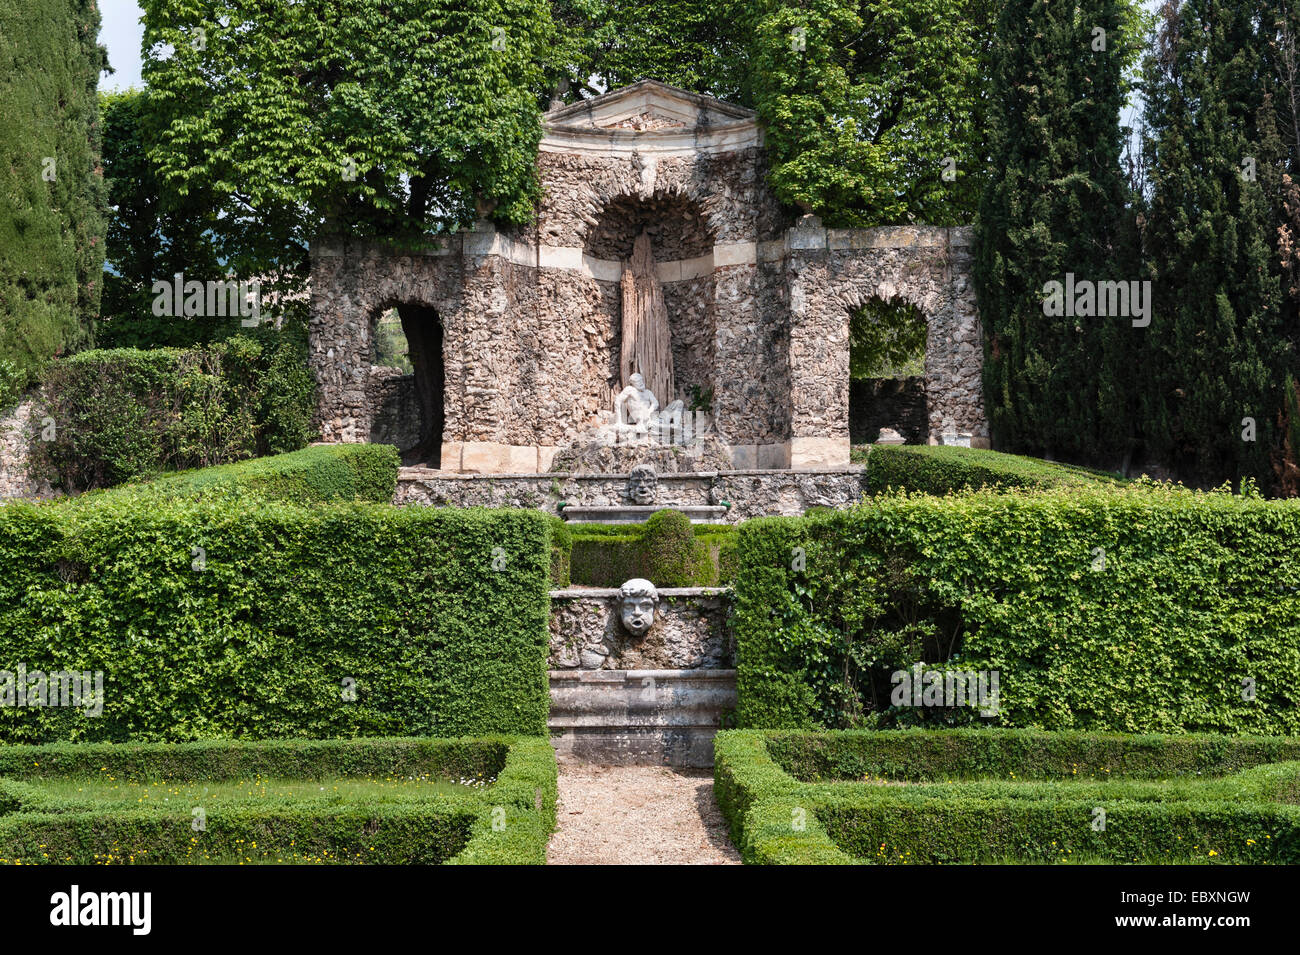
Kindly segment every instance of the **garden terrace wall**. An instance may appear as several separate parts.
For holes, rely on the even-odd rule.
[[[866,489],[864,468],[849,467],[817,470],[753,470],[722,472],[666,473],[658,475],[660,506],[731,504],[726,516],[727,523],[738,523],[752,517],[768,515],[798,516],[812,507],[840,507],[860,501]],[[547,473],[543,474],[458,474],[419,468],[401,468],[394,503],[400,505],[515,507],[537,508],[558,514],[563,512],[560,504],[602,506],[631,503],[627,495],[628,474]]]
[[[768,518],[746,523],[738,531],[734,588],[740,725],[759,728],[835,726],[862,717],[879,726],[961,721],[990,725],[1148,732],[1214,732],[1300,735],[1296,690],[1300,682],[1300,503],[1136,486],[1092,490],[1074,487],[1023,494],[979,493],[944,497],[884,495],[858,507],[796,519]],[[959,653],[958,670],[999,672],[999,710],[990,720],[969,710],[890,707],[890,673],[923,660],[935,668]],[[849,669],[863,713],[843,703],[845,660],[850,640],[857,661]]]
[[[463,511],[354,504],[304,507],[245,499],[229,501],[158,500],[132,497],[86,506],[9,503],[0,508],[0,670],[103,672],[103,714],[95,718],[71,707],[0,706],[0,739],[6,742],[131,741],[419,734],[544,733],[547,709],[546,659],[550,554],[548,520],[536,511]]]

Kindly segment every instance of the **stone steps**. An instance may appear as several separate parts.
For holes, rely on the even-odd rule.
[[[735,669],[613,670],[549,670],[551,707],[549,723],[552,741],[560,760],[608,765],[661,765],[685,767],[705,767],[713,765],[713,737],[721,726],[723,714],[736,706],[736,673]]]

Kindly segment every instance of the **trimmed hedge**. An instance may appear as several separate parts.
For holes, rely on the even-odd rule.
[[[385,504],[392,503],[396,489],[401,457],[394,446],[367,444],[314,445],[294,452],[161,476],[146,483],[126,485],[81,499],[96,502],[128,495],[158,495],[170,498],[199,497],[232,497],[245,493],[264,498],[295,503],[362,501]]]
[[[37,400],[56,425],[54,439],[32,441],[32,472],[71,492],[108,487],[164,471],[207,466],[299,449],[308,442],[316,393],[306,366],[305,332],[289,329],[242,334],[198,348],[120,349],[87,351],[50,364]]]
[[[546,733],[550,547],[547,519],[538,512],[407,508],[363,504],[303,507],[248,498],[229,501],[108,497],[94,507],[45,506],[14,502],[0,507],[0,670],[104,672],[105,701],[99,718],[69,707],[0,707],[0,740],[5,742],[104,741],[131,742],[410,734],[458,736],[500,732],[541,735]]]
[[[553,588],[560,589],[569,588],[571,581],[571,561],[573,545],[573,535],[569,525],[561,517],[549,516],[551,534],[551,564],[550,577]]]
[[[715,586],[728,583],[734,570],[734,527],[728,525],[692,524],[684,513],[666,508],[655,513],[642,525],[610,525],[584,524],[570,525],[572,536],[570,575],[575,583],[590,586],[617,587],[629,579],[639,577],[647,579],[662,587]]]
[[[715,792],[735,842],[747,862],[771,864],[933,863],[1090,861],[1300,863],[1300,762],[1264,762],[1298,755],[1300,742],[1264,739],[1089,736],[1089,734],[931,731],[799,733],[724,731],[715,739]],[[782,765],[793,753],[797,761],[817,753],[818,765],[834,767],[833,782],[801,782]],[[1025,781],[1018,760],[1027,755],[1041,759],[1035,767],[1046,775],[1071,781]],[[1176,777],[1134,782],[1124,776],[1126,767],[1163,776],[1166,771]],[[1098,807],[1105,811],[1105,829],[1094,829]],[[928,781],[900,785],[899,779]]]
[[[892,488],[941,495],[961,489],[1083,487],[1122,483],[1122,478],[1118,475],[1027,457],[986,450],[947,446],[872,446],[866,458],[866,481],[870,493],[879,494]]]
[[[544,864],[547,842],[555,824],[556,766],[553,750],[544,738],[487,737],[470,739],[377,739],[168,745],[10,747],[3,751],[4,778],[0,778],[0,862],[71,864],[126,862],[171,864],[229,858],[275,859],[408,864]],[[192,829],[191,806],[137,808],[42,793],[40,781],[53,778],[104,777],[137,782],[242,780],[250,778],[313,779],[341,776],[433,775],[452,779],[480,774],[496,779],[486,787],[452,795],[415,793],[398,801],[339,803],[335,796],[210,800],[202,832]]]
[[[1007,778],[1011,773],[1018,779],[1048,780],[1120,777],[1143,779],[1219,776],[1268,763],[1300,760],[1300,738],[1262,737],[1230,737],[1209,734],[1163,735],[1133,735],[1071,731],[1055,732],[1007,729],[906,730],[891,731],[771,732],[764,734],[766,748],[782,770],[802,782],[857,780],[867,776],[897,780]]]
[[[738,726],[770,728],[901,725],[920,722],[1143,732],[1218,732],[1288,735],[1300,733],[1295,691],[1300,677],[1300,503],[1135,485],[1107,490],[1062,489],[1025,495],[883,496],[853,508],[796,519],[768,518],[748,522],[739,529],[734,621],[738,645]],[[918,662],[967,671],[999,671],[999,713],[985,720],[971,710],[891,707],[889,674]]]

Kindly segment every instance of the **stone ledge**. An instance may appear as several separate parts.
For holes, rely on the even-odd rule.
[[[614,598],[620,595],[620,588],[580,588],[573,587],[549,591],[550,599],[579,599],[583,598],[600,599]],[[722,596],[731,594],[733,588],[724,587],[696,587],[656,588],[661,598],[681,598]]]
[[[631,477],[630,473],[553,472],[472,473],[417,467],[400,467],[398,481],[437,480],[495,481],[507,479],[601,480],[627,481]],[[851,464],[813,468],[738,469],[723,471],[667,472],[658,475],[658,481],[711,479],[719,477],[735,477],[814,476],[818,474],[843,474],[860,473],[865,470],[864,466]]]
[[[719,681],[724,682],[736,679],[737,669],[689,669],[625,670],[592,670],[560,669],[562,670],[548,670],[548,680],[565,680],[577,682],[639,682],[645,679],[666,680]]]

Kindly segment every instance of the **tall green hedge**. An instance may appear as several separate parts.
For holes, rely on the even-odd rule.
[[[748,522],[739,530],[734,623],[738,642],[739,726],[764,728],[943,723],[1146,732],[1300,733],[1295,689],[1300,679],[1300,503],[1137,486],[1102,490],[1059,489],[1028,494],[970,494],[950,497],[882,496],[856,508],[797,519],[770,518]],[[965,671],[996,670],[1000,675],[999,713],[987,720],[966,709],[892,707],[890,674],[919,661]]]
[[[299,328],[279,333],[269,330],[191,349],[122,349],[86,351],[50,366],[39,397],[55,428],[51,439],[33,440],[32,465],[37,473],[69,491],[103,488],[165,470],[208,466],[260,455],[296,450],[307,443],[316,396],[305,362],[305,340]]]
[[[70,707],[0,707],[0,742],[175,741],[221,738],[338,737],[361,735],[473,735],[491,732],[542,734],[546,728],[549,531],[545,516],[535,512],[406,508],[359,504],[304,507],[263,501],[160,500],[133,496],[81,507],[11,503],[0,507],[0,669],[104,672],[105,700],[99,718]]]
[[[98,43],[100,16],[94,0],[0,0],[0,385],[0,404],[32,380],[48,359],[86,341],[99,307],[104,248],[105,188],[99,164],[100,136],[96,87],[107,56]]]

